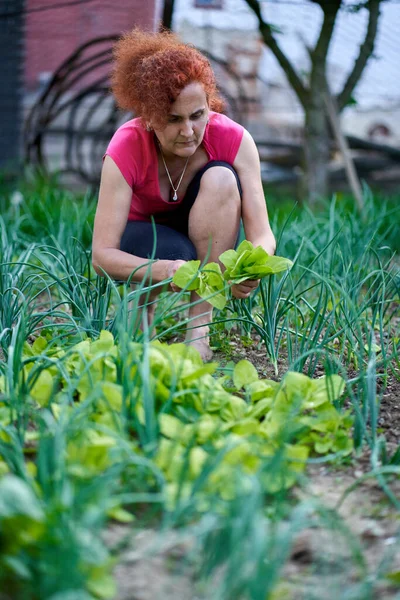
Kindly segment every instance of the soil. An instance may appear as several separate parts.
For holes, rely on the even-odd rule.
[[[345,596],[350,587],[365,585],[369,577],[372,581],[383,564],[385,573],[396,573],[400,572],[399,514],[373,479],[363,482],[348,495],[337,510],[343,530],[315,528],[302,530],[294,540],[289,557],[282,569],[282,582],[276,600],[334,600],[346,597],[362,600],[392,600],[399,598],[400,588],[382,576],[374,585],[372,593],[362,593],[360,587],[358,595]],[[210,600],[218,574],[209,588],[200,584],[196,577],[200,556],[193,556],[194,540],[189,536],[185,538],[175,531],[160,533],[153,529],[131,531],[132,536],[130,544],[122,553],[114,573],[118,587],[117,600]],[[356,462],[347,468],[311,467],[308,473],[308,483],[294,492],[302,500],[312,500],[327,510],[336,508],[344,494],[362,475],[363,466]],[[129,528],[119,525],[111,525],[107,532],[107,543],[114,544],[126,534]],[[358,546],[365,562],[364,566],[358,565],[351,544]],[[400,486],[398,481],[392,488],[399,498]]]

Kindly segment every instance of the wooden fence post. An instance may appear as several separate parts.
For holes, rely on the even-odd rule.
[[[360,213],[363,214],[364,202],[361,185],[352,159],[347,141],[341,129],[338,114],[338,112],[335,101],[331,94],[327,91],[325,94],[325,101],[327,112],[335,137],[344,160],[348,180],[356,201]]]

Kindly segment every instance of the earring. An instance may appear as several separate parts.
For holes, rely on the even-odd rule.
[[[150,124],[147,123],[146,126],[146,130],[149,132],[153,130],[153,129]]]

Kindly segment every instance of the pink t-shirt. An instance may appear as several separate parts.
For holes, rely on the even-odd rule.
[[[132,190],[132,198],[128,221],[150,221],[152,215],[157,223],[157,214],[163,214],[175,210],[182,202],[183,198],[173,203],[165,201],[160,194],[158,175],[158,163],[157,154],[153,133],[146,130],[138,117],[125,123],[116,131],[109,144],[105,154],[110,156],[114,161]],[[222,114],[210,112],[202,144],[210,160],[224,161],[232,165],[236,157],[243,135],[243,127]]]

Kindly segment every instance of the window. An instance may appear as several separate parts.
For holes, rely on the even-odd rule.
[[[223,7],[223,0],[194,0],[194,7],[197,8],[203,8],[222,9]]]

